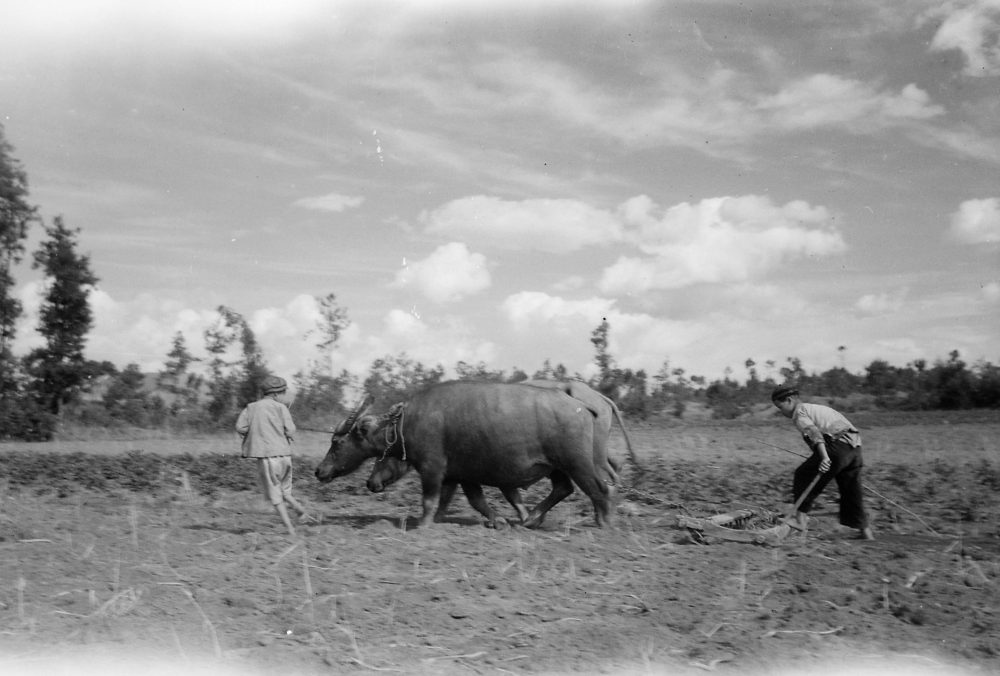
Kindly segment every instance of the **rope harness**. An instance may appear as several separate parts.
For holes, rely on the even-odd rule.
[[[405,403],[397,403],[392,406],[387,413],[380,417],[378,423],[378,427],[384,427],[384,433],[385,447],[382,453],[380,460],[385,460],[393,446],[399,441],[402,453],[401,458],[405,462],[407,458],[405,440],[402,430],[402,426],[404,418],[406,405]]]

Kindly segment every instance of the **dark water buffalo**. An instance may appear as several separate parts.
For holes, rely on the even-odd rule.
[[[602,468],[617,485],[620,463],[609,457],[607,448],[612,422],[617,420],[627,446],[630,458],[637,471],[644,471],[636,459],[632,445],[618,409],[614,402],[580,381],[538,380],[522,381],[526,385],[562,391],[582,403],[594,415],[593,456],[595,467]],[[373,492],[381,492],[404,476],[413,467],[399,456],[387,454],[376,461],[367,481],[367,487]],[[468,482],[460,482],[463,491],[471,505],[487,518],[486,526],[495,527],[498,521],[503,521],[489,506],[483,494],[481,485]],[[519,520],[523,523],[530,517],[517,488],[501,490],[518,515]],[[442,513],[452,498],[457,484],[444,483],[438,511]]]
[[[438,521],[443,516],[454,495],[456,488],[460,485],[470,505],[486,518],[486,527],[494,528],[506,521],[491,508],[485,497],[481,484],[467,481],[458,483],[445,481],[441,487],[441,492],[434,518]],[[413,468],[410,463],[398,456],[388,455],[376,460],[366,484],[370,491],[379,493],[406,475]],[[501,492],[517,513],[519,521],[523,524],[528,523],[529,511],[525,506],[518,487],[501,487]]]
[[[356,470],[368,457],[395,458],[412,466],[421,476],[424,510],[419,524],[428,525],[432,518],[440,518],[458,485],[462,485],[471,504],[489,519],[495,518],[482,496],[481,485],[498,486],[519,513],[527,527],[537,527],[551,508],[573,492],[575,483],[592,501],[598,526],[611,525],[612,486],[617,478],[609,463],[594,463],[595,412],[559,387],[457,381],[431,386],[381,417],[363,415],[366,402],[335,430],[328,453],[316,470],[317,479],[324,482]],[[518,490],[549,476],[553,491],[531,511],[523,510]]]

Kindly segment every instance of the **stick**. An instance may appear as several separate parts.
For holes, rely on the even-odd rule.
[[[881,494],[866,483],[862,483],[862,488],[868,491],[902,510],[915,518],[926,528],[933,534],[940,536],[940,534],[916,514],[908,509]],[[755,437],[750,437],[761,443],[776,449],[804,458],[809,457],[804,455],[770,443]]]
[[[769,638],[781,634],[801,634],[824,635],[834,634],[843,630],[844,626],[839,626],[825,631],[803,630],[771,630],[762,635],[761,638]]]
[[[817,474],[809,485],[796,501],[793,506],[793,513],[798,512],[799,508],[809,494],[818,482],[823,473],[817,473]]]

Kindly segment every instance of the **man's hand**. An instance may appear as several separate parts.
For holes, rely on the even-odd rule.
[[[831,461],[828,457],[824,457],[821,461],[819,465],[819,473],[825,473],[830,470],[831,465]]]

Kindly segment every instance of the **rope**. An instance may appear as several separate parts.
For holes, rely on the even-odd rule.
[[[389,411],[385,414],[379,424],[385,424],[384,433],[385,447],[382,454],[381,461],[386,458],[398,439],[400,443],[402,452],[401,460],[406,461],[407,458],[405,440],[402,430],[402,424],[404,419],[406,403],[397,403],[391,407]]]

